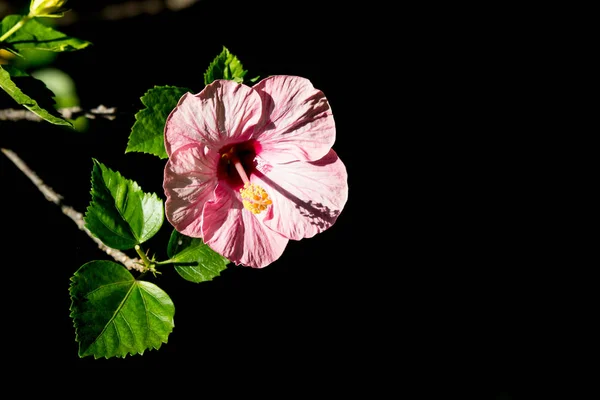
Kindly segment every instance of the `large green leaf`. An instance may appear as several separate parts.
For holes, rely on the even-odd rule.
[[[55,125],[73,126],[70,122],[63,118],[54,107],[53,94],[42,81],[34,78],[23,71],[11,66],[0,66],[0,87],[5,91],[19,104],[23,106],[45,120]],[[29,96],[35,96],[36,100]]]
[[[82,40],[68,36],[38,21],[34,18],[29,20],[18,30],[7,38],[3,43],[16,51],[21,51],[27,49],[33,49],[57,52],[72,51],[83,49],[92,44],[88,41]],[[0,22],[0,36],[6,32],[21,20],[22,15],[8,15]]]
[[[199,238],[193,238],[183,235],[175,230],[171,234],[167,249],[167,253],[171,261],[175,262],[175,269],[186,280],[196,283],[212,280],[214,277],[219,276],[229,262],[229,260],[217,253],[208,246]]]
[[[186,88],[170,86],[157,86],[147,91],[141,98],[142,103],[147,107],[136,113],[135,117],[136,121],[132,128],[127,147],[125,152],[140,152],[155,155],[163,159],[168,158],[164,144],[164,128],[167,118],[170,113],[176,106],[181,97],[187,92],[192,92]]]
[[[111,261],[92,261],[81,266],[71,279],[70,292],[71,304],[70,313],[76,332],[76,339],[79,344],[78,356],[83,357],[92,355],[96,358],[124,357],[128,355],[142,354],[147,349],[158,349],[168,338],[174,327],[174,304],[168,295],[161,289],[152,283],[135,279],[127,269],[120,265]]]
[[[141,244],[156,234],[162,225],[164,218],[163,202],[154,194],[144,193],[136,182],[123,178],[119,172],[113,171],[94,159],[94,165],[91,180],[92,186],[91,193],[92,197],[91,202],[87,209],[84,219],[86,227],[107,246],[121,250],[133,248],[137,244]]]
[[[244,77],[248,71],[243,69],[241,61],[235,56],[223,45],[223,50],[211,63],[204,74],[204,82],[206,86],[217,79],[221,79],[232,80],[238,83],[243,83]],[[258,78],[255,78],[250,81],[256,80]]]

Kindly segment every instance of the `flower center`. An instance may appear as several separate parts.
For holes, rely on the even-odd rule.
[[[268,206],[273,203],[264,189],[258,185],[250,183],[246,183],[242,189],[240,189],[240,193],[242,197],[242,201],[245,208],[255,214],[258,214],[266,210]]]
[[[246,142],[225,147],[220,151],[221,159],[218,171],[220,178],[226,181],[235,189],[239,189],[244,207],[253,213],[258,214],[267,209],[272,202],[267,193],[262,187],[256,184],[250,183],[248,175],[254,171],[254,158],[256,155],[258,143],[252,142]]]

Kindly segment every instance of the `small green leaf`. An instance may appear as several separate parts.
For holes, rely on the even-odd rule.
[[[30,76],[25,72],[11,66],[0,67],[0,87],[10,95],[15,101],[43,119],[53,124],[68,126],[73,126],[70,122],[63,118],[54,107],[53,94],[46,86],[43,82]],[[38,100],[34,100],[31,96],[35,96]]]
[[[158,232],[164,220],[163,202],[154,194],[144,193],[136,182],[123,178],[119,172],[112,171],[101,163],[94,159],[94,165],[91,179],[92,187],[91,191],[92,199],[84,218],[86,228],[106,245],[113,248],[122,250],[129,249],[148,240]]]
[[[20,56],[14,58],[12,65],[22,70],[27,71],[32,71],[32,75],[39,69],[45,67],[50,67],[57,59],[60,53],[38,50],[24,50],[18,55]]]
[[[71,301],[70,313],[76,333],[76,340],[79,344],[78,356],[83,357],[92,355],[96,358],[124,357],[128,355],[143,354],[146,349],[159,349],[167,340],[174,327],[174,304],[168,295],[153,283],[136,280],[126,268],[111,261],[92,261],[81,266],[71,278],[71,284],[69,290]]]
[[[218,79],[232,80],[238,83],[243,83],[244,77],[248,71],[243,69],[242,64],[238,58],[229,52],[227,48],[223,46],[222,52],[213,60],[204,74],[204,83],[207,85]]]
[[[175,269],[183,278],[194,283],[198,283],[211,280],[215,277],[220,275],[220,272],[224,270],[229,262],[229,260],[219,254],[203,243],[202,239],[188,237],[174,230],[171,235],[167,249],[167,253],[171,261],[175,263]]]
[[[18,30],[7,38],[3,43],[9,46],[16,51],[21,51],[27,49],[34,49],[57,52],[72,51],[83,49],[92,44],[88,41],[82,40],[68,36],[38,21],[34,18],[29,20]],[[22,17],[21,15],[8,15],[0,22],[0,36],[6,32],[20,21]]]
[[[147,107],[136,113],[135,117],[136,121],[133,125],[125,153],[134,152],[140,152],[155,155],[163,159],[168,158],[164,144],[164,128],[167,118],[170,113],[176,106],[181,97],[187,92],[192,92],[186,88],[170,86],[156,86],[147,91],[141,99],[141,102]]]

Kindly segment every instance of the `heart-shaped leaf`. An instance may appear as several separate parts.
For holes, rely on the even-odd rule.
[[[97,358],[125,357],[127,355],[143,354],[146,349],[158,349],[168,338],[174,327],[174,305],[169,296],[161,289],[152,283],[136,280],[125,267],[110,261],[92,261],[81,266],[71,279],[70,292],[71,302],[70,312],[76,332],[76,339],[79,344],[79,357],[93,356]]]

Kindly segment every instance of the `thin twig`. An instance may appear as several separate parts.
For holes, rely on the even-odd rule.
[[[116,108],[112,107],[108,108],[103,105],[97,107],[89,110],[85,110],[78,106],[63,108],[57,110],[64,118],[71,119],[75,119],[80,116],[84,116],[89,119],[94,119],[97,117],[102,117],[113,121],[116,117]],[[19,121],[23,120],[40,122],[44,120],[40,117],[27,109],[14,109],[4,109],[0,110],[0,121]]]
[[[64,26],[73,24],[79,21],[112,20],[119,20],[131,18],[146,14],[151,15],[159,14],[164,11],[179,11],[189,7],[201,0],[132,0],[115,4],[107,5],[98,11],[92,12],[79,13],[73,9],[69,9],[62,18],[58,18],[54,21],[57,25]],[[0,1],[0,19],[5,15],[22,12],[22,9],[15,6],[11,6],[8,2]],[[66,8],[70,7],[67,1]]]
[[[51,188],[43,182],[41,178],[32,170],[28,166],[16,153],[8,149],[0,148],[2,152],[30,179],[47,200],[59,206],[64,214],[74,221],[78,228],[86,233],[97,244],[100,249],[117,261],[123,264],[129,270],[136,270],[142,272],[146,271],[141,260],[136,258],[132,259],[122,252],[104,245],[100,240],[92,235],[92,234],[85,226],[82,214],[71,207],[62,203],[63,197],[57,193]]]

